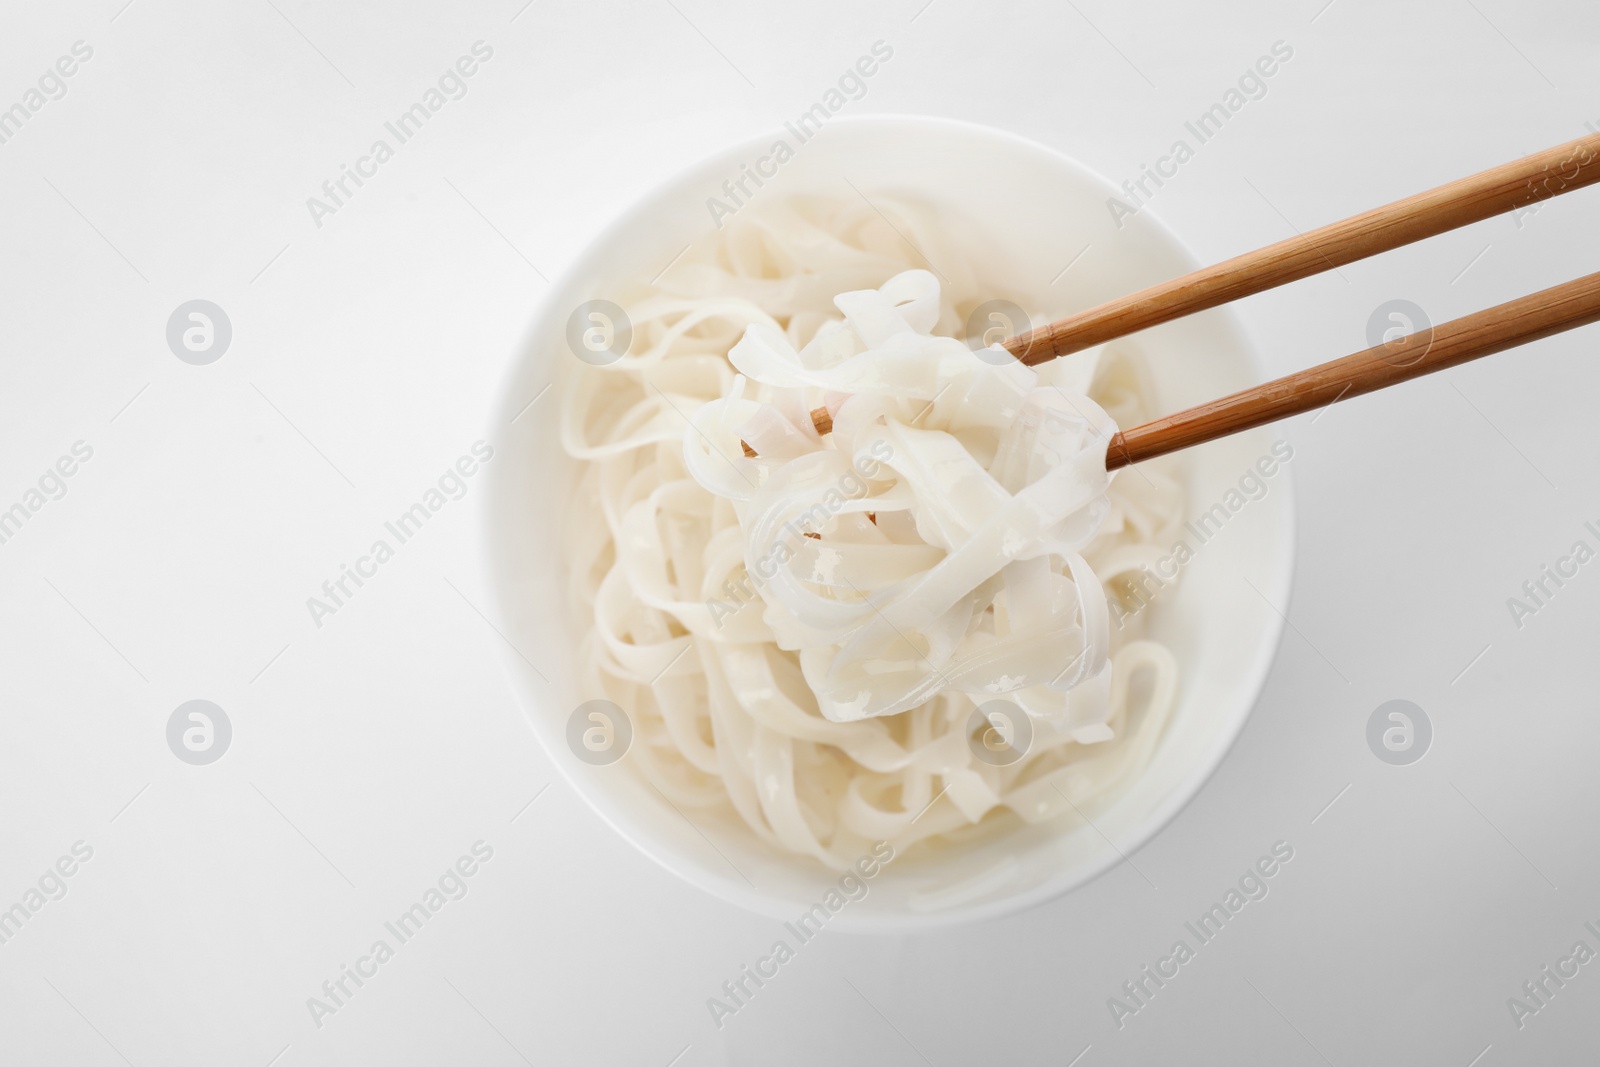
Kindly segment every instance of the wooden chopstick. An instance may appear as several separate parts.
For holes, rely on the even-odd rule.
[[[1597,273],[1269,382],[1114,435],[1106,451],[1108,471],[1220,438],[1457,365],[1600,320],[1600,277]]]
[[[1025,364],[1033,365],[1325,271],[1600,182],[1600,133],[1561,145],[1280,242],[1101,305],[1011,338],[1003,346]]]
[[[1034,365],[1510,211],[1600,182],[1600,135],[1595,133],[1168,281],[1011,338],[1003,346],[1024,364]],[[1108,450],[1108,470],[1160,455],[1451,366],[1594,321],[1583,316],[1590,276],[1234,395],[1118,434]],[[1409,354],[1426,344],[1431,357],[1448,335],[1451,362],[1437,362],[1425,357],[1397,368],[1392,347],[1409,345]],[[832,414],[823,406],[810,412],[818,434],[832,431]],[[1533,332],[1519,334],[1510,317],[1534,312]],[[1566,308],[1571,318],[1549,319],[1554,307]],[[757,455],[745,442],[745,456]],[[1502,343],[1501,335],[1521,338]]]

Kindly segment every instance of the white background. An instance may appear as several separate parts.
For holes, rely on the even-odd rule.
[[[1194,804],[1133,860],[1066,898],[1006,921],[893,940],[824,934],[718,1031],[704,1003],[781,930],[679,883],[617,839],[553,773],[510,696],[478,566],[474,491],[452,503],[320,629],[304,604],[481,436],[519,335],[547,285],[621,206],[704,153],[798,115],[880,38],[895,52],[851,110],[959,116],[1039,139],[1120,182],[1157,157],[1279,39],[1295,57],[1162,191],[1152,207],[1206,261],[1221,259],[1600,127],[1600,10],[1583,3],[1153,2],[758,5],[696,0],[339,4],[307,0],[11,0],[0,36],[0,107],[10,106],[79,39],[94,56],[0,151],[0,509],[14,504],[79,439],[94,455],[0,552],[0,907],[10,906],[80,839],[94,855],[0,952],[0,1064],[787,1064],[1570,1063],[1600,1050],[1600,963],[1587,966],[1519,1031],[1505,1002],[1600,920],[1596,843],[1600,562],[1590,563],[1519,630],[1505,602],[1600,520],[1594,327],[1289,423],[1301,535],[1291,621],[1261,702],[1231,755]],[[1585,192],[1243,302],[1238,309],[1276,374],[1365,347],[1367,317],[1387,299],[1412,299],[1438,322],[1594,270],[1600,192]],[[1279,839],[1296,858],[1120,1032],[1105,1003]],[[305,203],[480,38],[495,52],[455,100],[320,229]],[[454,901],[319,1029],[305,1004],[478,839],[495,851]],[[1435,724],[1432,751],[1409,768],[1380,763],[1363,738],[1371,710],[1397,696],[1418,702]],[[166,747],[167,717],[195,697],[224,707],[235,735],[221,762],[190,767]],[[235,335],[219,362],[191,367],[166,348],[167,316],[194,297],[224,307]]]

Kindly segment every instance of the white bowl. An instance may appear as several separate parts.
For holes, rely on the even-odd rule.
[[[548,294],[515,358],[490,428],[498,449],[480,514],[499,628],[549,678],[546,682],[518,652],[504,657],[520,704],[552,761],[604,820],[656,862],[724,900],[789,921],[819,902],[840,877],[806,858],[774,854],[742,826],[697,814],[693,825],[632,769],[630,759],[599,767],[580,761],[567,742],[568,719],[578,705],[598,694],[581,691],[573,668],[576,637],[565,622],[568,577],[561,537],[574,466],[558,446],[559,385],[523,418],[522,409],[574,359],[566,340],[568,318],[579,304],[656,275],[684,248],[714,227],[705,200],[789,133],[782,131],[730,147],[666,182],[610,224]],[[1148,770],[1091,814],[1097,829],[1070,823],[1021,828],[969,848],[897,860],[868,881],[869,892],[832,915],[829,929],[892,931],[982,919],[1018,911],[1084,884],[1148,841],[1198,792],[1227,752],[1255,703],[1274,654],[1291,585],[1293,533],[1289,471],[1279,469],[1264,496],[1237,510],[1149,609],[1153,633],[1174,651],[1182,672],[1179,703]],[[903,115],[832,119],[757,195],[762,200],[797,193],[849,197],[897,192],[938,208],[963,248],[1025,306],[1080,309],[1192,270],[1198,264],[1179,241],[1145,212],[1116,226],[1107,205],[1114,186],[1062,154],[1010,134],[961,122]],[[1168,413],[1262,381],[1264,373],[1232,313],[1220,308],[1145,332],[1127,342],[1145,351],[1157,379],[1158,409]],[[1195,449],[1179,465],[1193,517],[1226,497],[1279,437],[1267,427]],[[1052,281],[1087,246],[1081,260],[1052,289]]]

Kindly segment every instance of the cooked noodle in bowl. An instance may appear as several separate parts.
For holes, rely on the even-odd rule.
[[[1264,684],[1287,602],[1293,539],[1286,472],[1219,533],[1193,534],[1274,446],[1263,429],[1106,475],[1106,434],[1266,378],[1229,310],[1216,309],[1027,370],[993,347],[1020,323],[992,318],[993,301],[1010,301],[1037,325],[1194,269],[1195,261],[1149,211],[1115,224],[1104,207],[1114,188],[1060,154],[997,131],[945,120],[883,116],[834,119],[732,216],[707,220],[706,197],[772,138],[729,147],[655,189],[593,239],[546,295],[499,399],[482,509],[490,619],[517,697],[551,764],[595,813],[644,854],[717,897],[785,921],[833,897],[847,868],[867,889],[827,921],[830,929],[899,930],[1005,914],[1058,895],[1114,868],[1177,815],[1221,762]],[[834,430],[817,435],[809,412],[829,412]]]
[[[1059,818],[1140,774],[1161,736],[1181,684],[1179,665],[1165,646],[1144,636],[1146,621],[1128,581],[1166,552],[1184,513],[1182,488],[1161,464],[1107,475],[1103,458],[1110,434],[1154,416],[1148,367],[1113,344],[1028,369],[997,347],[976,351],[959,337],[972,310],[1000,293],[942,241],[936,223],[912,203],[811,200],[784,201],[744,213],[627,303],[634,336],[624,357],[579,371],[562,406],[562,445],[581,464],[569,540],[583,687],[630,715],[636,763],[654,787],[683,812],[730,812],[767,846],[844,869],[882,839],[904,856]],[[819,437],[808,412],[824,404],[833,414],[833,433]],[[1034,322],[1061,309],[1035,308]]]

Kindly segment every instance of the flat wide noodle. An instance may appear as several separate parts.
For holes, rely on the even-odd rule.
[[[1091,350],[1029,370],[996,348],[977,354],[955,337],[976,305],[997,297],[921,212],[877,198],[884,215],[857,203],[793,202],[748,209],[627,303],[634,339],[623,359],[577,370],[562,405],[562,443],[581,465],[569,550],[587,696],[612,698],[633,717],[637,766],[675,806],[729,816],[773,847],[844,867],[882,838],[901,850],[923,840],[957,846],[976,832],[1001,832],[1005,810],[1027,823],[1081,815],[1082,806],[1111,795],[1148,764],[1177,695],[1177,666],[1164,647],[1146,638],[1148,582],[1133,591],[1171,543],[1183,502],[1175,481],[1148,467],[1107,475],[1103,451],[1117,425],[1145,420],[1151,391],[1141,361],[1131,351]],[[1027,720],[1032,741],[1006,766],[995,765],[968,730],[975,709],[1000,702]],[[819,405],[833,412],[834,432],[820,438],[808,413]],[[917,248],[948,272],[934,276]]]

